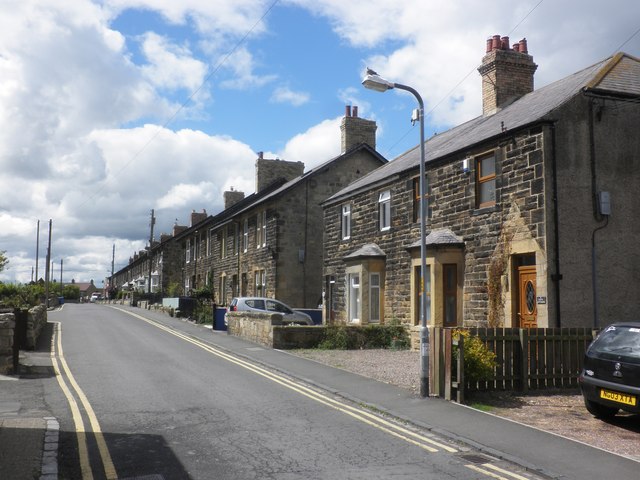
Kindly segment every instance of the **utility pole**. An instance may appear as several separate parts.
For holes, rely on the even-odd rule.
[[[38,280],[38,269],[39,249],[39,237],[40,231],[39,233],[40,227],[40,220],[38,220],[37,223],[37,232],[36,253],[35,274],[35,281],[37,284]]]
[[[149,295],[151,295],[153,263],[152,262],[152,252],[154,232],[155,218],[154,213],[154,209],[151,210],[150,231],[149,248],[148,252],[149,270],[148,285],[148,289]]]
[[[49,288],[50,270],[51,248],[52,225],[52,221],[50,218],[49,223],[49,228],[48,243],[46,260],[45,277],[45,304],[48,309],[49,303]]]
[[[111,272],[110,283],[110,287],[113,287],[114,266],[115,258],[115,244],[113,244],[112,253]]]
[[[63,259],[61,259],[60,262],[60,284],[61,296],[63,292]]]

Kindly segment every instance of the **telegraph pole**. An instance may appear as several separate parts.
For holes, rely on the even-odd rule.
[[[61,296],[63,293],[63,259],[61,259],[60,262],[60,284]]]
[[[39,233],[40,227],[40,220],[38,220],[37,223],[37,232],[36,253],[35,274],[35,281],[37,284],[38,280],[38,269],[39,249],[39,237],[40,231]]]
[[[153,265],[152,262],[152,252],[153,242],[154,228],[155,222],[154,209],[151,210],[150,231],[149,247],[148,254],[149,267],[148,288],[148,292],[151,296],[152,276]]]
[[[49,228],[48,243],[46,260],[45,277],[45,304],[48,309],[49,303],[49,287],[50,273],[51,251],[51,247],[52,225],[52,221],[50,218],[49,223]]]

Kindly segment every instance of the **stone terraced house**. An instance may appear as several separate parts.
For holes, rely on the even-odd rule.
[[[316,167],[305,172],[303,163],[266,159],[260,153],[256,163],[256,192],[246,197],[242,192],[228,191],[224,193],[224,210],[218,214],[204,217],[179,234],[176,239],[183,247],[183,280],[186,293],[207,285],[212,287],[214,298],[218,305],[227,305],[234,296],[264,296],[276,298],[295,308],[317,308],[322,299],[323,211],[320,203],[359,178],[386,163],[385,159],[375,151],[376,122],[358,117],[356,106],[347,108],[341,126],[341,154]]]
[[[615,321],[637,320],[640,303],[640,257],[637,253],[640,235],[640,79],[640,60],[622,52],[539,89],[532,88],[536,66],[524,40],[510,47],[508,37],[490,37],[479,71],[482,79],[483,115],[425,141],[428,211],[426,224],[428,324],[433,326],[600,327]],[[420,150],[417,146],[344,188],[324,202],[324,321],[352,324],[399,322],[413,326],[419,325],[420,274],[419,179]]]

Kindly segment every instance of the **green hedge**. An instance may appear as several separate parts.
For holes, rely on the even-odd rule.
[[[372,325],[360,326],[330,325],[326,327],[325,334],[323,339],[317,347],[321,349],[339,349],[343,350],[366,349],[388,348],[399,349],[408,349],[410,346],[410,338],[407,330],[404,326],[396,324],[390,325]]]

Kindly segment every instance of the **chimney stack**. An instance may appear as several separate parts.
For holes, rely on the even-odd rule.
[[[200,213],[193,210],[190,217],[190,227],[192,227],[197,224],[206,219],[207,215],[206,210],[202,209],[204,210]]]
[[[256,193],[259,192],[276,181],[283,178],[287,181],[289,181],[300,176],[304,173],[304,162],[294,162],[277,159],[265,159],[260,151],[255,165],[256,185]]]
[[[377,126],[375,121],[363,119],[358,117],[358,106],[351,107],[348,104],[345,108],[345,116],[342,120],[341,125],[341,154],[360,144],[365,143],[374,149],[376,148],[376,134]]]
[[[486,40],[486,53],[478,70],[482,77],[483,115],[490,115],[534,90],[534,74],[537,68],[532,56],[528,55],[527,39],[522,39],[511,48],[509,44],[509,37],[500,37],[500,35],[495,35]]]
[[[232,186],[230,190],[223,193],[224,207],[225,211],[227,209],[244,199],[244,192],[235,191]]]

